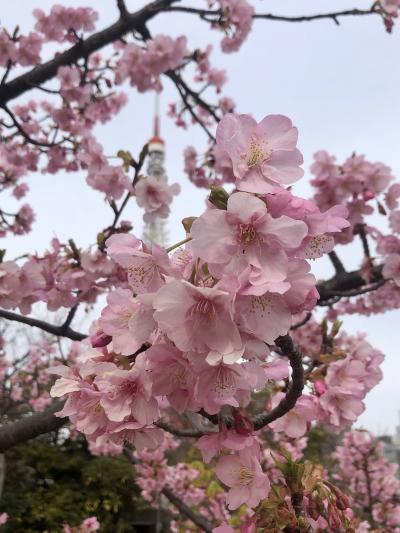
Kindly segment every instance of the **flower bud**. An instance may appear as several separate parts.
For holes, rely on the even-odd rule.
[[[213,205],[219,209],[226,210],[227,208],[227,204],[229,196],[229,195],[223,188],[213,187],[212,186],[211,192],[208,199]]]
[[[245,436],[249,436],[253,433],[254,429],[253,422],[249,418],[244,416],[237,410],[233,410],[234,424],[234,428],[236,432],[240,435]]]
[[[101,330],[98,330],[95,334],[90,337],[90,341],[93,348],[101,348],[106,346],[112,341],[112,337],[106,334]]]

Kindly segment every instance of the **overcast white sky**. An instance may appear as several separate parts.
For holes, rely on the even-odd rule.
[[[316,150],[323,148],[335,154],[340,162],[354,151],[366,154],[372,161],[382,161],[392,167],[395,174],[400,176],[399,135],[400,113],[400,80],[399,57],[400,30],[396,27],[392,36],[386,33],[379,17],[343,18],[339,27],[329,20],[298,24],[256,20],[253,31],[239,53],[230,55],[222,54],[219,49],[220,34],[211,31],[192,15],[163,14],[149,24],[153,34],[164,33],[177,36],[186,31],[190,48],[203,47],[210,41],[214,44],[214,66],[228,69],[229,80],[224,93],[234,98],[239,112],[252,114],[259,120],[269,113],[287,114],[300,130],[300,148],[304,154],[306,171]],[[100,195],[86,186],[83,173],[60,174],[54,175],[33,175],[29,180],[31,191],[28,197],[38,216],[32,234],[7,240],[8,258],[33,250],[43,252],[54,234],[63,240],[73,237],[81,247],[94,242],[97,231],[111,221],[112,214]],[[376,432],[393,432],[397,423],[400,404],[399,372],[400,368],[398,313],[392,312],[368,319],[364,317],[345,317],[344,328],[350,332],[367,330],[371,342],[385,353],[384,381],[367,396],[367,409],[358,423]],[[172,243],[182,238],[180,219],[202,212],[204,194],[187,182],[183,173],[182,150],[190,143],[200,148],[206,144],[201,129],[177,130],[169,118],[162,118],[162,133],[167,143],[167,167],[170,181],[178,181],[182,187],[182,193],[175,201],[169,227]],[[96,133],[109,156],[119,149],[129,149],[134,155],[148,139],[151,132],[154,96],[150,94],[139,95],[128,87],[130,102],[113,122],[97,128]],[[61,3],[66,6],[91,6],[101,14],[96,28],[101,29],[117,19],[116,1],[99,2],[95,0],[26,0],[17,2],[2,2],[0,24],[11,30],[18,23],[23,34],[32,28],[32,10],[39,7],[47,12],[53,4]],[[367,9],[371,1],[343,0],[254,0],[257,11],[291,15],[307,14],[358,7]],[[161,103],[165,110],[168,102],[176,100],[176,93],[169,80],[165,80]],[[361,250],[356,247],[343,253],[349,268],[357,268]],[[135,233],[141,235],[141,212],[133,206],[126,212],[135,223]],[[315,264],[315,272],[321,278],[332,274],[328,263]],[[297,194],[308,195],[310,190],[307,177],[294,189]],[[125,0],[129,9],[134,10],[146,3],[140,0]],[[183,1],[182,5],[205,6],[205,1]]]

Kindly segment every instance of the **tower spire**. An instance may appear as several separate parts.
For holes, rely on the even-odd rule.
[[[154,106],[153,129],[153,136],[149,139],[148,146],[148,159],[147,172],[148,176],[167,183],[167,177],[165,169],[165,143],[160,134],[159,93],[156,93]],[[167,224],[165,219],[158,218],[153,221],[146,223],[143,230],[143,239],[146,244],[156,243],[160,245],[166,246],[168,238]]]
[[[153,133],[154,137],[160,137],[160,126],[159,105],[159,94],[157,91],[155,94],[155,105],[154,122],[153,127],[154,125],[154,129]]]

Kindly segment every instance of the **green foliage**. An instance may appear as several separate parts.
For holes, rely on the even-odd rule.
[[[87,517],[95,514],[102,525],[101,531],[134,531],[130,526],[138,501],[139,493],[134,480],[134,469],[123,457],[93,456],[88,452],[84,443],[68,441],[60,446],[43,441],[34,441],[13,449],[6,455],[6,477],[0,509],[9,514],[9,520],[1,531],[5,533],[61,533],[63,522],[76,527]]]
[[[304,452],[304,457],[312,461],[312,462],[321,464],[330,470],[334,463],[331,457],[332,452],[334,451],[339,442],[339,436],[330,432],[323,427],[319,426],[316,426],[311,428],[308,434],[307,446]]]

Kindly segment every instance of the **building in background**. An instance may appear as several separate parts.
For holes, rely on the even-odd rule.
[[[159,98],[159,94],[156,94],[154,122],[153,129],[153,135],[148,144],[148,158],[147,175],[154,177],[158,180],[163,180],[167,182],[167,176],[165,168],[165,143],[160,134]],[[165,247],[168,245],[169,234],[168,233],[168,223],[166,219],[158,218],[151,222],[146,222],[143,229],[143,241],[148,245],[155,243]]]

